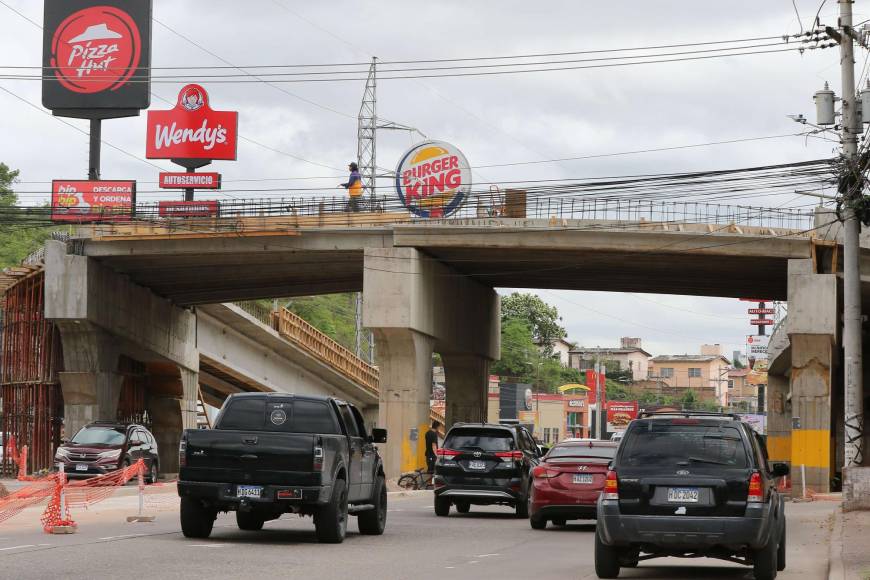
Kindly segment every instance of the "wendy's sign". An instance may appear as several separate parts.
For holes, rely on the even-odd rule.
[[[43,105],[59,116],[99,119],[137,115],[150,104],[150,74],[151,0],[45,0],[43,51]]]
[[[204,88],[196,84],[189,84],[181,89],[175,109],[160,111],[149,111],[147,118],[147,134],[146,157],[150,159],[170,159],[182,166],[193,167],[204,165],[203,160],[235,160],[237,155],[237,135],[238,113],[234,111],[215,111],[210,108],[207,93]]]

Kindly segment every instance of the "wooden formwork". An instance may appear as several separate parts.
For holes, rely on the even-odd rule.
[[[54,449],[60,443],[63,408],[62,394],[57,378],[62,354],[58,330],[44,318],[44,273],[39,269],[26,274],[7,287],[0,303],[2,318],[0,322],[0,415],[0,431],[3,435],[4,446],[13,441],[17,447],[28,446],[28,473],[52,467]],[[6,452],[0,466],[0,472],[11,473],[16,469]]]

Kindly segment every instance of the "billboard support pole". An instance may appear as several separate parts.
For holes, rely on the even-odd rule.
[[[96,118],[91,118],[90,124],[89,159],[88,179],[94,181],[100,180],[101,148],[101,123],[102,119]]]

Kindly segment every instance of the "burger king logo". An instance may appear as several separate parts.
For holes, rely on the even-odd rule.
[[[134,20],[126,11],[110,6],[94,6],[73,13],[59,24],[52,39],[50,63],[59,82],[70,91],[88,94],[109,90],[113,91],[126,84],[139,66],[142,46],[139,30]]]
[[[415,215],[425,218],[440,218],[449,216],[460,208],[469,194],[471,187],[471,171],[467,160],[460,150],[448,143],[437,141],[427,141],[414,146],[403,155],[396,171],[396,188],[402,204]]]

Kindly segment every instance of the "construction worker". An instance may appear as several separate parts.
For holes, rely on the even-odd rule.
[[[351,162],[348,167],[350,171],[350,176],[347,183],[340,184],[340,186],[348,190],[349,198],[346,211],[351,212],[360,212],[360,206],[359,202],[363,192],[362,182],[357,163]]]

